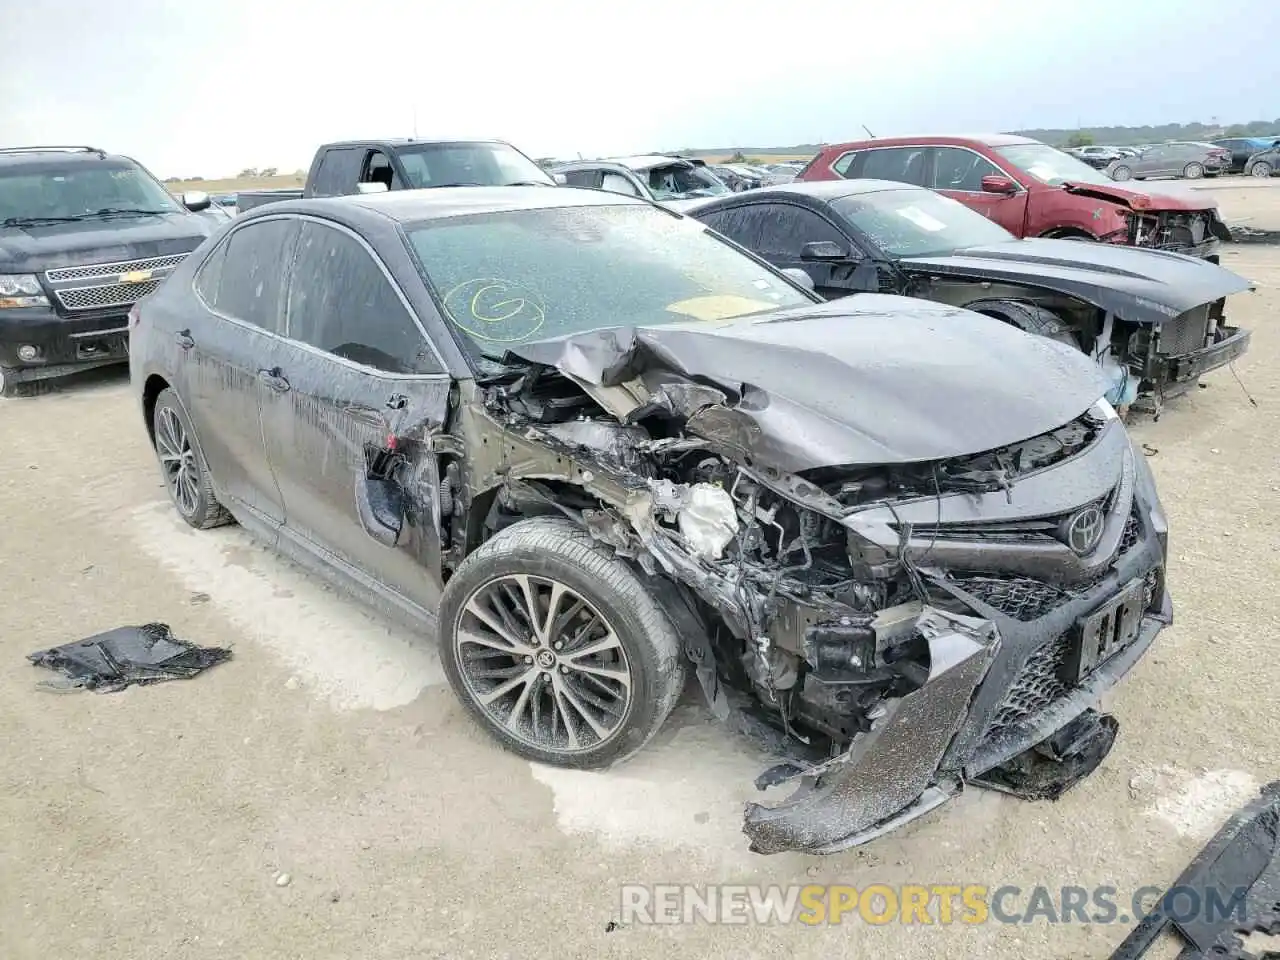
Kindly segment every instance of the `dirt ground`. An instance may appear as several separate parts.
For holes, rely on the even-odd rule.
[[[601,775],[536,768],[497,748],[468,721],[443,682],[430,640],[388,625],[260,547],[236,527],[195,534],[169,508],[127,382],[121,374],[87,375],[44,397],[0,402],[0,598],[0,955],[8,960],[92,957],[226,960],[230,958],[583,957],[875,957],[1106,958],[1127,925],[928,925],[614,927],[621,883],[916,884],[1112,885],[1124,896],[1142,885],[1166,886],[1231,810],[1280,773],[1276,596],[1280,443],[1280,247],[1239,246],[1223,262],[1259,283],[1257,292],[1234,298],[1230,315],[1256,332],[1251,352],[1236,366],[1243,387],[1225,370],[1134,432],[1149,446],[1172,526],[1170,574],[1177,621],[1112,697],[1121,735],[1102,768],[1056,803],[1029,803],[976,789],[891,837],[830,859],[747,854],[738,824],[761,760],[711,726],[690,694],[657,740],[626,767]],[[157,620],[169,623],[180,637],[234,649],[234,659],[195,679],[105,695],[45,692],[25,654],[117,626]]]

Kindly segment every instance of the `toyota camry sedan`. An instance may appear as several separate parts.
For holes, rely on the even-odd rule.
[[[146,431],[178,515],[198,530],[235,522],[437,642],[449,681],[466,711],[501,745],[535,762],[601,769],[637,753],[662,725],[691,675],[728,736],[748,734],[775,759],[758,783],[796,785],[789,801],[747,807],[744,830],[754,851],[827,853],[862,843],[943,803],[971,783],[1032,797],[1057,795],[1096,767],[1111,748],[1118,725],[1095,704],[1143,656],[1172,614],[1165,582],[1166,522],[1150,471],[1108,403],[1096,364],[1077,350],[954,306],[876,293],[823,303],[801,283],[696,222],[644,201],[591,190],[475,187],[283,202],[255,209],[223,226],[130,315],[132,377]]]

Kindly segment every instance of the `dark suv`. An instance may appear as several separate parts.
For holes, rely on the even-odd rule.
[[[127,311],[137,300],[156,289],[164,277],[212,231],[215,223],[196,213],[209,207],[209,198],[201,193],[187,194],[179,204],[157,179],[134,160],[89,147],[24,147],[0,149],[0,395],[12,396],[30,382],[127,359]]]

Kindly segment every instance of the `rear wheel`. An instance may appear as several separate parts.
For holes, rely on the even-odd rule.
[[[169,495],[181,517],[194,528],[206,529],[230,523],[233,518],[218,501],[213,491],[208,468],[188,418],[172,389],[165,389],[157,397],[153,413],[153,427],[156,453]]]
[[[1266,161],[1259,161],[1254,163],[1250,171],[1252,177],[1267,178],[1272,175],[1273,169],[1270,163]]]
[[[637,572],[575,524],[562,518],[529,518],[500,532],[467,558],[448,583],[441,600],[439,622],[441,658],[454,691],[477,721],[507,748],[528,759],[553,765],[586,769],[606,767],[637,752],[655,734],[673,708],[683,686],[685,670],[679,639],[669,618]]]
[[[1197,162],[1188,163],[1184,168],[1183,173],[1184,178],[1191,179],[1200,179],[1204,174],[1204,169],[1203,165]]]
[[[17,380],[17,371],[11,368],[0,366],[0,397],[7,398],[12,398],[25,395],[24,385]]]
[[[1111,178],[1116,181],[1125,181],[1131,179],[1132,175],[1132,171],[1130,167],[1125,165],[1118,165],[1111,170]]]

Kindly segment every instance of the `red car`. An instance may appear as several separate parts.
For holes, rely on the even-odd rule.
[[[1072,238],[1163,249],[1218,261],[1218,243],[1231,237],[1218,214],[1216,201],[1180,187],[1165,193],[1129,183],[1119,184],[1076,158],[1040,142],[1019,136],[997,134],[966,137],[905,137],[857,141],[824,147],[796,178],[801,181],[871,178],[904,182],[934,189],[989,217],[1018,237]]]

